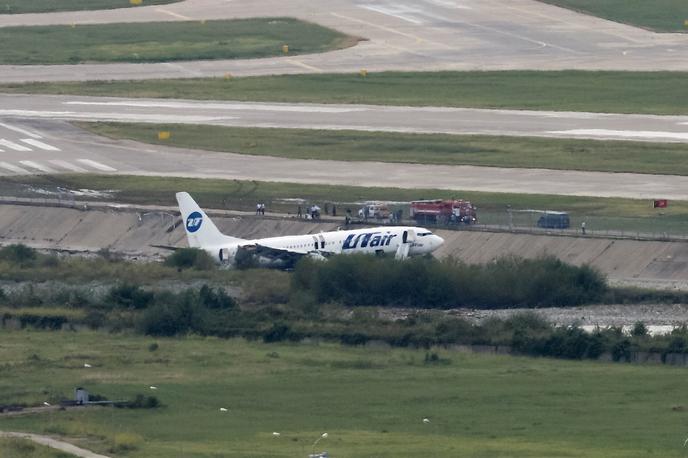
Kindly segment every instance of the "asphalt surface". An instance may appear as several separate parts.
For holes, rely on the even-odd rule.
[[[435,107],[404,107],[361,105],[258,103],[147,99],[107,98],[101,97],[0,95],[0,119],[23,118],[106,121],[205,124],[247,127],[275,127],[290,128],[428,133],[469,134],[630,140],[665,142],[688,142],[688,116],[662,116],[514,110],[493,110]]]
[[[373,71],[388,70],[549,69],[688,70],[688,34],[660,34],[588,16],[530,0],[318,0],[293,0],[276,2],[272,0],[189,0],[175,4],[114,10],[22,15],[0,15],[0,27],[31,25],[166,21],[260,17],[289,16],[310,21],[367,39],[355,47],[320,55],[292,56],[255,60],[228,60],[148,64],[102,64],[35,66],[0,66],[0,82],[128,79],[220,76],[229,72],[236,76],[320,72],[356,72],[363,68]]]
[[[484,191],[645,198],[688,199],[688,177],[541,170],[293,160],[174,149],[99,138],[73,128],[64,119],[197,123],[241,126],[376,130],[406,132],[435,132],[647,140],[681,142],[688,140],[688,117],[672,117],[436,108],[256,104],[39,96],[1,96],[0,107],[0,175],[68,172],[158,175],[413,188],[434,188]],[[118,79],[259,74],[373,70],[498,69],[502,68],[688,69],[688,34],[657,34],[528,0],[320,0],[317,5],[305,0],[277,2],[265,0],[190,0],[176,4],[103,11],[0,16],[0,26],[203,19],[290,15],[315,22],[368,39],[353,48],[317,55],[249,60],[151,64],[120,64],[65,66],[0,66],[0,81]]]
[[[42,173],[72,173],[76,172],[193,177],[198,178],[247,179],[282,182],[418,189],[428,188],[478,191],[638,198],[649,199],[660,197],[670,199],[688,200],[688,177],[676,176],[658,176],[638,174],[561,171],[538,169],[516,169],[464,166],[450,166],[365,162],[347,162],[332,160],[301,160],[189,150],[102,138],[75,128],[66,121],[46,120],[14,121],[0,123],[0,174],[5,176]]]

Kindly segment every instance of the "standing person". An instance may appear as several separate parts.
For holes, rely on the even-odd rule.
[[[301,205],[298,205],[297,212],[297,218],[302,218],[303,216],[302,209]]]
[[[584,220],[581,224],[581,229],[582,235],[586,235],[586,223]]]
[[[259,215],[261,210],[261,205],[262,204],[258,203],[256,205],[256,215]]]
[[[333,204],[332,207],[332,216],[336,216],[336,204]]]
[[[263,203],[261,203],[261,213],[264,217],[265,213],[265,204]]]
[[[329,215],[329,204],[327,201],[324,205],[324,211],[326,215]]]

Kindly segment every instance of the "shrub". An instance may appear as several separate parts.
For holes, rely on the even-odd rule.
[[[192,268],[198,270],[210,270],[215,267],[215,263],[208,253],[202,250],[195,248],[182,248],[177,250],[164,261],[166,265],[180,269],[185,269]]]
[[[215,290],[207,285],[203,285],[199,291],[200,302],[207,308],[212,309],[221,309],[225,310],[234,308],[236,304],[233,298],[227,295],[225,291],[219,288]]]
[[[133,309],[143,309],[147,307],[154,301],[155,293],[143,290],[140,286],[126,283],[119,285],[111,288],[108,294],[108,299],[111,304],[118,307]]]
[[[9,245],[0,249],[0,260],[4,260],[24,268],[34,266],[37,258],[37,254],[36,250],[25,245],[21,244],[12,244],[14,245]]]
[[[350,306],[383,305],[404,306],[426,308],[448,308],[464,306],[483,308],[559,306],[579,305],[601,300],[608,288],[601,274],[588,266],[578,267],[566,264],[553,257],[530,260],[511,257],[502,258],[491,264],[478,266],[469,266],[451,259],[440,261],[430,258],[414,258],[401,262],[390,258],[359,255],[337,256],[325,264],[304,258],[297,264],[292,280],[292,293],[307,291],[320,303],[335,302]]]

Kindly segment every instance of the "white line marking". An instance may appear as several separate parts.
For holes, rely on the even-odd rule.
[[[22,165],[39,170],[46,173],[55,173],[56,171],[48,167],[38,163],[31,161],[26,160],[24,161],[19,161]]]
[[[0,139],[0,145],[7,147],[16,151],[21,151],[25,152],[32,151],[32,149],[5,139]]]
[[[188,17],[175,12],[160,8],[157,8],[156,11],[166,14],[179,19],[186,20],[194,20],[190,17]]]
[[[30,137],[38,139],[42,138],[40,135],[18,127],[9,125],[4,123],[0,123],[0,126],[5,128],[22,134]]]
[[[102,171],[114,172],[118,170],[116,169],[101,163],[88,159],[76,159],[78,160],[76,161],[81,163]]]
[[[413,24],[418,25],[422,24],[422,21],[409,17],[403,13],[409,13],[413,14],[418,12],[417,10],[413,10],[403,7],[393,9],[380,6],[372,5],[361,5],[358,7],[365,9],[376,12],[382,14],[394,17]]]
[[[554,134],[575,135],[597,137],[613,137],[630,138],[653,139],[663,139],[688,140],[688,132],[674,132],[652,131],[630,131],[618,130],[596,129],[573,129],[575,130],[554,131],[550,131],[547,133]]]
[[[322,73],[322,70],[316,67],[309,65],[297,60],[292,59],[288,59],[287,62],[293,65],[309,70],[319,73]]]
[[[50,151],[62,151],[58,148],[53,146],[34,139],[21,139],[21,141],[25,143],[43,150]]]
[[[24,174],[30,174],[30,172],[18,166],[5,162],[0,162],[0,168],[3,168],[11,171],[15,173]]]
[[[62,160],[50,160],[49,162],[59,167],[76,172],[78,172],[83,173],[88,171],[78,166]]]
[[[200,102],[196,103],[184,102],[134,101],[98,102],[69,101],[63,104],[74,105],[112,106],[151,108],[194,109],[244,110],[249,111],[268,111],[293,112],[341,113],[367,111],[367,108],[359,107],[330,107],[315,105],[299,105],[295,106],[286,104],[239,103],[206,103]],[[90,113],[89,116],[98,116],[103,113]],[[152,115],[139,115],[142,116],[154,116]],[[223,115],[222,119],[226,119]]]

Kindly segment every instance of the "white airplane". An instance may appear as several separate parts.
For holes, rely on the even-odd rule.
[[[347,231],[322,232],[318,234],[297,235],[248,240],[225,235],[221,233],[207,215],[187,192],[179,192],[176,196],[190,247],[203,249],[218,263],[230,266],[240,265],[244,262],[252,262],[262,266],[277,267],[290,267],[299,259],[306,256],[318,259],[324,259],[331,255],[359,253],[380,255],[385,254],[393,255],[398,259],[431,253],[443,244],[443,239],[425,228],[398,226],[367,228]]]

